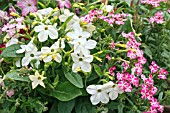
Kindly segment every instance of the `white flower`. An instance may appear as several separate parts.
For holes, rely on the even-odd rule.
[[[58,53],[57,52],[58,48],[55,47],[57,46],[53,45],[49,48],[50,47],[42,47],[41,50],[42,55],[40,56],[41,58],[44,62],[50,62],[52,59],[59,63],[62,61],[62,58],[60,54]]]
[[[108,92],[112,89],[102,86],[104,85],[89,85],[86,89],[87,92],[93,96],[90,97],[90,101],[91,101],[93,105],[97,105],[100,101],[101,102],[105,104],[109,102],[109,97]]]
[[[111,100],[115,100],[118,96],[118,94],[121,94],[125,91],[121,89],[120,89],[117,84],[115,84],[111,81],[109,81],[109,82],[103,85],[103,87],[108,88],[106,89],[110,89],[109,94],[109,96]]]
[[[50,7],[48,8],[42,9],[37,11],[37,13],[42,14],[40,15],[48,16],[53,10],[54,9]]]
[[[23,45],[19,46],[22,48],[18,50],[17,49],[16,53],[22,53],[27,52],[31,52],[31,50],[35,48],[34,44],[33,43],[34,37],[27,45]]]
[[[62,22],[65,22],[67,19],[69,17],[75,14],[73,13],[69,13],[71,12],[67,9],[64,9],[64,14],[63,14],[59,16],[59,20]]]
[[[64,43],[65,39],[63,37],[62,39],[58,39],[58,41],[53,44],[52,47],[55,48],[60,49],[58,48],[64,49],[65,47],[65,41]]]
[[[22,66],[26,66],[30,64],[29,63],[33,60],[36,60],[35,65],[37,69],[38,67],[38,66],[40,63],[39,58],[41,54],[42,53],[38,52],[36,46],[34,46],[30,52],[25,51],[27,52],[25,52],[25,58],[24,56],[22,60],[21,63],[22,61]],[[32,66],[33,66],[33,65],[32,64]]]
[[[46,79],[46,77],[43,77],[44,73],[43,71],[41,76],[38,72],[37,70],[35,73],[35,75],[30,75],[29,77],[32,82],[32,89],[36,88],[39,84],[40,85],[45,88],[45,86],[43,82],[44,79]]]
[[[83,38],[81,39],[85,38],[86,39],[90,37],[90,33],[87,32],[82,30],[82,28],[81,28],[79,23],[75,23],[77,24],[73,24],[77,26],[75,27],[74,31],[67,33],[67,36],[71,38],[72,41],[77,40],[80,38]]]
[[[71,53],[72,58],[74,62],[72,66],[72,70],[73,72],[77,72],[77,71],[80,67],[82,71],[83,70],[85,72],[90,72],[91,70],[91,65],[89,64],[93,61],[93,57],[94,56],[90,55],[83,56],[81,52],[78,56],[76,53]]]
[[[90,33],[91,35],[92,33],[95,29],[96,27],[93,25],[89,23],[87,24],[82,27],[84,31],[86,31]]]
[[[35,32],[39,32],[38,37],[38,38],[40,42],[44,42],[48,39],[48,35],[51,39],[57,39],[58,37],[58,31],[54,26],[50,25],[42,25],[44,24],[37,26],[34,28]]]
[[[97,42],[93,40],[88,40],[87,42],[85,38],[80,38],[76,40],[74,40],[72,44],[74,44],[74,53],[78,53],[77,54],[81,52],[84,54],[82,55],[89,55],[90,53],[89,49],[94,49],[96,46]]]
[[[71,20],[67,23],[67,26],[66,31],[70,29],[74,29],[76,27],[72,26],[75,25],[73,24],[79,22],[79,17],[75,15],[73,14],[75,13],[71,13],[68,9],[64,9],[63,13],[64,12],[65,13],[61,15],[60,14],[59,19],[61,22],[65,22],[68,18],[69,17],[73,15],[74,15]]]
[[[106,9],[107,12],[111,12],[113,10],[113,6],[109,5],[105,5],[102,9]]]
[[[18,43],[18,39],[13,37],[12,36],[11,40],[10,40],[6,43],[6,47],[11,46],[9,45],[17,44]]]

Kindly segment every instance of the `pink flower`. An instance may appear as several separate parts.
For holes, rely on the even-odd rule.
[[[124,68],[124,70],[127,70],[129,67],[129,63],[127,62],[123,62],[122,65]]]
[[[164,75],[158,75],[158,78],[162,79],[166,79],[168,78]]]
[[[21,9],[22,7],[22,16],[26,16],[29,12],[32,12],[33,13],[37,11],[37,9],[36,4],[37,4],[36,0],[20,0],[22,1],[18,1],[17,4]]]
[[[10,97],[14,95],[14,89],[11,89],[7,91],[7,96]]]
[[[115,66],[111,66],[113,67],[109,68],[109,71],[112,76],[114,76],[115,75],[114,70],[117,68]]]
[[[127,57],[129,57],[131,59],[135,59],[136,58],[136,54],[131,50],[128,50]]]
[[[70,0],[55,0],[58,1],[59,5],[59,8],[64,8],[64,6],[69,9],[71,8],[71,5]]]
[[[111,58],[109,54],[107,54],[106,57],[108,60],[111,60]]]

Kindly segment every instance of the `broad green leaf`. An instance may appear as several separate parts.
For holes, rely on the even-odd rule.
[[[167,87],[168,89],[168,84],[165,80],[162,84],[161,82],[161,86],[166,89]]]
[[[60,84],[58,84],[58,85],[56,89],[56,91],[55,89],[52,93],[51,91],[51,96],[55,97],[56,98],[61,101],[68,101],[73,99],[81,95],[82,95],[82,94],[81,90],[73,85],[69,82],[64,82]]]
[[[66,72],[65,75],[66,78],[75,86],[79,88],[83,88],[83,81],[81,76],[77,73],[72,73]]]
[[[58,112],[61,113],[71,113],[73,109],[75,104],[75,100],[74,99],[66,102],[59,101],[58,108]]]
[[[3,57],[22,57],[25,55],[23,54],[17,54],[16,52],[19,48],[20,50],[20,45],[18,44],[14,44],[4,49],[1,55]]]
[[[57,107],[58,107],[58,103],[59,102],[55,101],[51,108],[49,113],[59,113]]]
[[[100,67],[98,65],[94,64],[94,69],[96,73],[97,73],[99,77],[102,77],[103,74]]]
[[[19,72],[15,71],[11,71],[7,73],[6,76],[7,77],[14,80],[22,81],[29,82],[30,81],[28,77],[29,76],[23,76],[19,75]]]
[[[84,101],[82,102],[78,102],[76,106],[75,105],[75,109],[76,113],[96,113],[97,112],[96,107],[92,105],[89,101]]]

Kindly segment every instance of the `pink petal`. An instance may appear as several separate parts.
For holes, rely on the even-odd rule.
[[[17,1],[17,5],[21,8],[23,9],[23,8],[27,7],[27,3],[23,1],[19,1],[18,3]]]
[[[59,6],[59,8],[63,8],[65,4],[66,3],[61,0],[58,0]]]
[[[26,16],[29,12],[30,11],[29,8],[24,8],[22,11],[22,16]]]
[[[36,6],[32,6],[28,9],[30,10],[28,11],[33,13],[37,11],[37,7]]]
[[[65,0],[65,4],[66,8],[69,8],[67,9],[71,8],[71,5],[70,0]]]

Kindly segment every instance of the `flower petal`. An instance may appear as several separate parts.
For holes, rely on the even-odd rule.
[[[62,57],[58,52],[57,54],[53,56],[55,61],[59,63],[62,61]]]
[[[90,100],[93,105],[97,105],[101,100],[102,96],[101,93],[97,93],[93,95],[90,97]]]
[[[91,71],[91,67],[90,63],[86,62],[83,61],[80,65],[82,70],[85,72],[90,72]]]
[[[30,63],[31,59],[29,56],[25,56],[22,60],[22,66],[26,66]]]
[[[44,31],[42,31],[38,34],[38,38],[40,42],[45,42],[48,38],[48,32],[47,32],[43,30]]]
[[[85,47],[88,49],[94,49],[96,46],[97,42],[94,40],[88,40],[86,43]]]
[[[56,29],[53,27],[49,27],[48,30],[49,37],[52,39],[57,39],[58,37],[58,33],[57,29]]]
[[[111,100],[115,100],[118,96],[118,92],[115,91],[117,90],[112,90],[111,92],[110,90],[109,96]]]
[[[86,89],[86,90],[89,94],[93,94],[97,93],[97,89],[98,90],[96,86],[97,85],[89,85]]]
[[[44,30],[44,26],[42,25],[38,25],[40,26],[35,26],[34,30],[35,32],[39,32],[43,30]]]
[[[50,62],[52,59],[52,55],[46,57],[42,60],[45,62]]]

